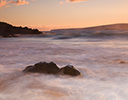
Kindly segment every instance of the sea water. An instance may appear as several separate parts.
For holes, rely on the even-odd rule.
[[[58,39],[51,37],[47,38],[39,37],[22,37],[18,38],[1,38],[0,41],[0,100],[128,100],[128,39],[112,38],[108,39],[104,38],[80,38],[62,39]],[[60,68],[70,64],[72,65],[82,73],[82,75],[75,77],[58,75],[48,75],[36,73],[31,73],[25,74],[21,71],[28,65],[32,65],[42,61],[50,62],[52,61],[56,63]]]

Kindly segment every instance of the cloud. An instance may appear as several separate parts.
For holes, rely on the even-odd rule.
[[[6,7],[4,8],[9,7],[11,6],[9,4],[13,3],[11,4],[22,5],[30,3],[25,0],[16,0],[18,1],[10,0],[0,0],[0,9],[2,7]],[[36,0],[32,0],[30,1],[34,1]]]
[[[27,27],[40,30],[41,31],[49,31],[53,29],[58,29],[71,28],[77,28],[79,26],[71,26],[69,25],[65,26],[61,25],[63,26],[57,25],[56,26],[50,25],[28,25]]]
[[[8,8],[6,7],[10,7],[10,5],[6,5],[5,7]]]
[[[0,20],[4,20],[3,16],[1,19],[0,17]]]
[[[60,4],[63,4],[63,2],[60,2]]]
[[[8,0],[1,0],[0,3],[0,8],[6,6],[9,2],[6,1]]]
[[[13,3],[11,4],[16,4],[18,7],[18,5],[22,5],[29,4],[29,2],[25,0],[15,0],[17,1],[13,0],[0,0],[0,8],[3,7],[10,7],[9,3],[10,4]],[[89,1],[87,0],[66,0],[64,1],[72,3],[76,2]],[[60,2],[60,4],[64,4],[64,2]],[[37,1],[35,0],[30,0],[33,1]]]
[[[87,1],[89,0],[87,0],[66,0],[66,2],[72,2],[70,3],[77,2]]]
[[[53,28],[51,26],[41,25],[28,25],[27,27],[34,29],[37,29],[41,31],[49,31]]]
[[[10,2],[14,4],[21,5],[27,4],[30,3],[24,0],[18,0],[16,1],[12,1]]]

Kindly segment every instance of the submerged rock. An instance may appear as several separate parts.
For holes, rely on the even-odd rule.
[[[78,70],[73,67],[75,66],[69,65],[68,65],[60,69],[54,62],[46,63],[48,62],[38,62],[40,63],[36,63],[36,64],[32,66],[28,66],[22,71],[25,72],[40,73],[49,74],[53,74],[66,75],[77,76],[82,74],[78,71]]]
[[[60,73],[67,75],[75,76],[80,75],[82,74],[76,69],[75,68],[75,67],[71,65],[68,65],[60,69]]]
[[[120,64],[124,64],[128,62],[125,61],[120,61]]]
[[[122,61],[124,60],[120,61],[120,64],[128,64],[128,62],[126,61]]]
[[[118,59],[115,60],[115,61],[121,64],[128,64],[128,62],[124,60]]]
[[[52,74],[57,74],[60,70],[58,66],[54,63],[52,62],[48,63],[44,62],[41,62],[37,63],[33,66],[29,66],[24,69],[23,72],[32,72],[39,73]]]

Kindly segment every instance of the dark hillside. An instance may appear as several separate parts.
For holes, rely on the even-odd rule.
[[[119,23],[121,24],[116,24],[104,25],[91,27],[81,28],[77,28],[63,29],[57,29],[51,31],[77,31],[82,30],[80,31],[93,30],[128,30],[128,24],[126,23]]]
[[[22,34],[40,34],[43,33],[37,30],[38,29],[33,29],[25,27],[16,27],[4,22],[0,22],[0,36],[3,37],[16,37],[18,33],[19,35]]]

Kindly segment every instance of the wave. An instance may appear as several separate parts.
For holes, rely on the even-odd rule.
[[[72,31],[62,30],[53,30],[49,32],[46,32],[44,36],[45,37],[54,37],[54,39],[64,39],[79,38],[105,38],[120,37],[127,37],[128,35],[128,30],[96,30],[82,31],[80,30],[76,31],[78,30],[73,31],[72,29]]]

